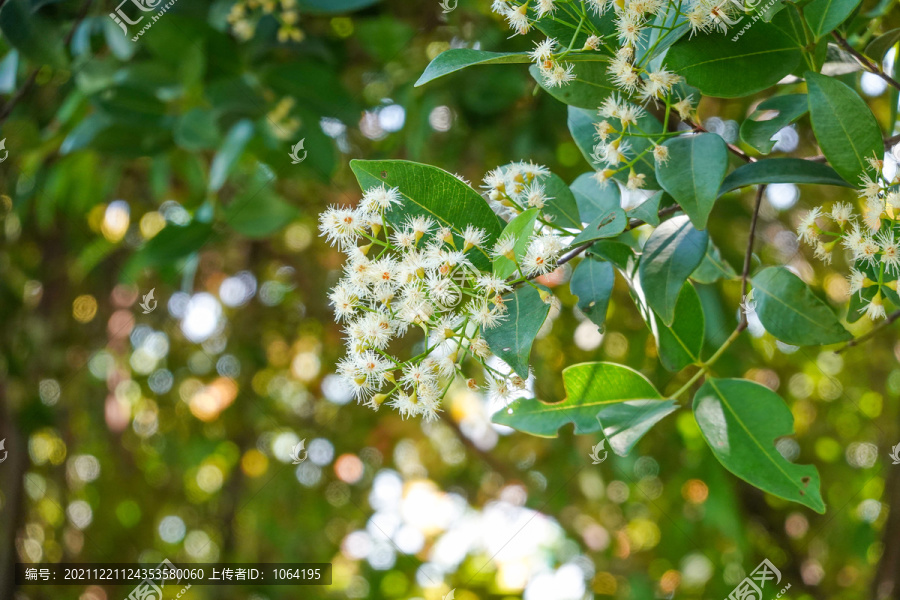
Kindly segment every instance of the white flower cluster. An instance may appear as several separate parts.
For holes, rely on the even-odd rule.
[[[862,174],[860,196],[865,201],[861,214],[855,214],[851,204],[839,202],[834,204],[827,214],[818,206],[807,213],[798,225],[798,239],[815,248],[815,256],[827,264],[831,263],[832,253],[839,242],[848,252],[853,265],[848,276],[850,293],[859,293],[864,306],[861,310],[873,321],[887,316],[884,301],[889,290],[896,298],[897,278],[900,274],[900,243],[896,240],[900,221],[900,170],[897,163],[900,158],[900,144],[881,160],[867,159],[876,174],[874,179],[867,174]],[[837,232],[819,226],[825,218],[835,224]],[[863,297],[863,289],[878,287],[871,298]]]
[[[668,117],[671,111],[688,120],[693,110],[691,94],[680,97],[674,88],[682,78],[662,66],[650,66],[650,53],[636,54],[639,43],[652,28],[658,31],[653,47],[666,43],[667,36],[681,34],[679,27],[661,27],[658,23],[687,22],[693,32],[723,29],[734,22],[729,15],[737,11],[739,0],[539,0],[535,3],[512,0],[495,0],[491,8],[504,17],[516,34],[526,34],[538,21],[562,21],[571,28],[573,21],[586,36],[583,46],[565,48],[558,39],[548,38],[538,41],[529,55],[540,71],[545,87],[563,87],[576,79],[574,62],[566,62],[566,57],[586,59],[599,55],[608,60],[608,76],[621,94],[608,97],[599,110],[600,122],[596,123],[598,141],[591,156],[598,169],[595,177],[601,185],[618,172],[628,172],[627,187],[632,190],[644,187],[644,175],[635,173],[633,166],[649,152],[656,161],[664,162],[668,159],[667,148],[661,144],[667,138],[678,133],[662,133],[652,136],[636,122],[643,114],[642,104],[662,102],[666,105],[666,121],[663,131],[668,131]],[[590,16],[605,14],[610,10],[614,12],[615,32],[603,34]],[[650,139],[651,144],[636,156],[627,138],[631,134]]]
[[[523,378],[500,371],[486,363],[492,353],[481,332],[500,325],[508,316],[503,295],[518,285],[533,285],[529,280],[553,270],[564,244],[547,219],[541,219],[542,230],[531,237],[524,255],[516,252],[517,239],[505,235],[493,241],[485,230],[470,225],[460,230],[426,216],[409,215],[403,211],[400,190],[382,185],[367,190],[357,208],[331,206],[320,217],[319,232],[345,254],[344,275],[328,295],[338,321],[344,323],[347,354],[338,364],[338,372],[352,388],[358,400],[375,409],[386,403],[398,410],[403,417],[421,416],[426,420],[438,419],[441,401],[456,376],[463,374],[462,363],[467,356],[482,365],[489,391],[495,398],[508,399],[512,392],[525,386]],[[522,211],[524,206],[542,209],[548,199],[537,178],[550,174],[544,167],[523,163],[491,171],[486,180],[490,199],[509,218]],[[388,351],[393,340],[421,330],[426,348],[418,355],[402,361]],[[495,259],[501,256],[516,263],[516,274],[507,281],[477,267],[476,255]],[[465,381],[470,388],[478,389],[475,378]]]

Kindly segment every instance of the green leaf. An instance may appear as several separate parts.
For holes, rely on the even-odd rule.
[[[703,436],[721,464],[735,475],[762,490],[782,498],[805,505],[819,513],[825,513],[825,506],[820,493],[820,480],[816,467],[809,465],[796,465],[787,461],[775,448],[775,439],[793,434],[793,416],[781,398],[765,386],[747,380],[709,378],[695,394],[693,404],[694,414]]]
[[[381,0],[298,0],[298,5],[301,11],[305,13],[320,14],[337,14],[350,12],[371,6],[377,4]]]
[[[756,303],[756,312],[765,329],[782,342],[794,345],[817,345],[830,344],[849,340],[852,336],[840,323],[836,316],[824,301],[817,297],[803,281],[785,267],[767,267],[752,277],[753,297]]]
[[[852,187],[833,169],[828,165],[807,160],[794,158],[770,158],[746,164],[736,169],[725,178],[718,192],[719,196],[733,190],[752,185],[777,183],[815,184],[848,187]]]
[[[515,64],[530,63],[531,59],[527,53],[503,53],[463,48],[446,50],[433,59],[416,82],[415,87],[421,86],[433,80],[453,72],[475,65],[498,64]]]
[[[600,423],[604,435],[609,441],[611,450],[619,456],[627,456],[641,437],[663,418],[678,409],[679,405],[674,400],[630,400],[608,406],[602,409],[597,415],[597,419]]]
[[[661,189],[655,193],[638,205],[628,209],[627,213],[630,218],[639,219],[654,227],[659,225],[660,221],[658,213],[660,204],[665,194]]]
[[[0,94],[10,94],[16,89],[16,79],[19,62],[19,52],[12,48],[0,61]]]
[[[724,141],[718,134],[704,133],[697,135],[682,136],[666,141],[664,145],[670,150],[668,162],[656,164],[656,175],[660,184],[675,200],[689,217],[697,229],[705,229],[709,215],[715,202],[720,185],[725,176],[728,164],[727,148]]]
[[[859,4],[861,0],[813,0],[803,8],[803,13],[812,32],[817,40],[831,32],[851,14]]]
[[[534,230],[535,223],[540,213],[540,209],[532,208],[518,215],[507,224],[500,236],[501,238],[508,237],[515,239],[514,253],[520,263],[526,252]],[[493,266],[493,274],[498,277],[504,279],[517,271],[516,263],[505,257],[501,256],[494,259]]]
[[[65,69],[68,63],[62,37],[51,23],[32,10],[27,0],[9,0],[2,5],[0,12],[0,30],[3,34],[6,43],[16,48],[37,67],[47,64],[56,68]]]
[[[173,134],[176,144],[188,151],[197,151],[215,148],[221,141],[221,136],[218,127],[215,111],[199,108],[194,108],[183,114],[177,121]]]
[[[614,286],[615,280],[614,267],[611,263],[593,256],[586,256],[574,270],[570,283],[570,292],[577,297],[577,307],[594,323],[600,328],[604,325],[609,302]]]
[[[530,285],[523,285],[512,293],[503,297],[508,310],[506,319],[494,328],[483,330],[482,335],[494,354],[503,360],[519,375],[526,380],[529,376],[529,358],[534,340],[549,312],[550,306],[542,300],[537,290]]]
[[[802,55],[801,50],[789,36],[775,25],[782,17],[778,14],[771,24],[758,20],[738,38],[728,37],[717,32],[681,39],[670,48],[666,58],[667,66],[684,77],[687,83],[699,89],[704,95],[727,98],[747,96],[768,88],[793,71],[800,62]]]
[[[593,173],[586,173],[581,175],[571,184],[570,189],[575,199],[580,217],[580,222],[589,223],[621,206],[621,195],[619,186],[612,182],[607,182],[603,187],[592,178]]]
[[[863,99],[852,89],[843,83],[828,76],[806,72],[811,123],[817,140],[824,154],[832,166],[844,179],[852,184],[858,184],[861,174],[872,173],[872,168],[866,163],[866,158],[882,158],[884,149],[880,129],[874,116]]]
[[[215,156],[210,169],[208,189],[213,192],[217,192],[222,188],[234,166],[237,162],[254,132],[254,125],[249,120],[242,120],[233,125]]]
[[[507,409],[495,413],[493,421],[533,435],[545,437],[556,437],[558,431],[564,424],[573,423],[575,434],[588,434],[601,430],[601,425],[597,418],[598,413],[604,408],[630,400],[660,400],[660,394],[642,374],[626,366],[607,362],[593,362],[573,365],[563,370],[563,380],[567,397],[561,402],[547,403],[534,399],[522,399],[512,402]]]
[[[705,231],[694,229],[688,217],[681,215],[673,218],[663,223],[651,234],[644,247],[639,270],[639,276],[642,290],[649,306],[657,313],[666,325],[671,325],[675,315],[675,306],[683,284],[700,263],[705,255],[709,237]]]
[[[875,61],[880,62],[891,48],[900,40],[900,28],[895,28],[879,36],[869,43],[864,51],[866,55],[874,59]]]
[[[552,172],[549,176],[540,178],[540,183],[544,185],[548,198],[543,212],[555,218],[554,224],[567,228],[571,227],[579,228],[583,225],[575,196],[562,178]]]
[[[789,94],[770,98],[759,104],[753,114],[742,123],[740,130],[740,136],[743,141],[761,153],[766,154],[771,152],[776,142],[771,139],[776,133],[801,117],[808,111],[808,101],[805,94]],[[776,111],[776,115],[766,120],[754,120],[753,115],[759,115],[768,111]]]
[[[689,277],[698,283],[705,284],[711,284],[723,278],[728,279],[733,279],[738,275],[731,266],[723,259],[719,250],[710,238],[705,256],[700,264]]]
[[[689,281],[682,288],[677,300],[675,308],[675,317],[671,327],[666,326],[659,322],[655,323],[658,353],[662,364],[668,371],[677,372],[689,365],[700,362],[700,356],[704,340],[705,321],[702,305],[698,294]]]
[[[122,280],[131,282],[135,281],[144,268],[158,268],[171,266],[175,262],[199,250],[214,234],[211,224],[193,221],[187,225],[181,226],[169,224],[137,251],[128,261],[122,271]]]
[[[629,268],[629,264],[636,264],[636,256],[634,250],[626,244],[619,241],[608,239],[602,239],[593,243],[588,254],[594,255],[610,262],[623,271],[627,272]]]
[[[529,69],[530,74],[542,89],[558,100],[568,105],[582,108],[595,110],[609,96],[618,92],[618,88],[613,84],[607,72],[609,62],[601,61],[595,62],[576,62],[572,63],[575,80],[563,86],[547,86],[537,65],[532,65]]]
[[[244,192],[238,195],[227,207],[224,212],[224,220],[230,228],[247,237],[260,239],[268,236],[277,231],[299,216],[299,211],[276,194],[270,185],[276,176],[266,167],[260,166]]]
[[[621,208],[616,208],[611,211],[599,217],[586,226],[582,232],[576,236],[570,245],[580,245],[597,239],[615,237],[624,231],[628,223],[625,213]]]
[[[386,214],[388,221],[396,226],[403,222],[407,216],[426,216],[435,219],[440,225],[451,228],[457,238],[458,246],[462,247],[462,232],[469,224],[487,231],[487,238],[484,249],[470,249],[468,256],[475,266],[486,271],[492,268],[487,249],[492,247],[504,225],[480,194],[455,176],[436,167],[402,160],[368,161],[353,160],[349,163],[363,191],[384,184],[390,187],[397,187],[404,199],[403,204]]]

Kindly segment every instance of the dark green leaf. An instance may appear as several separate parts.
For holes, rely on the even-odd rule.
[[[664,367],[669,371],[676,372],[691,364],[699,363],[704,339],[705,323],[703,311],[699,296],[690,282],[686,282],[678,297],[675,308],[675,316],[672,326],[668,327],[657,321],[656,326],[657,347],[660,360]]]
[[[790,464],[775,448],[775,439],[793,434],[793,416],[781,398],[765,386],[748,380],[710,378],[696,393],[693,403],[694,414],[703,436],[721,464],[735,475],[762,490],[788,500],[802,504],[819,513],[825,513],[825,506],[821,497],[819,475],[814,466]]]
[[[880,129],[874,116],[863,99],[853,90],[843,83],[833,78],[807,71],[806,75],[810,114],[812,126],[823,153],[833,167],[844,179],[852,184],[858,184],[860,176],[865,173],[872,173],[872,169],[866,162],[867,158],[882,158],[884,149]]]
[[[700,284],[711,284],[723,278],[728,279],[736,278],[737,274],[731,266],[723,259],[719,250],[710,238],[704,259],[689,277]]]
[[[861,0],[813,0],[803,8],[803,14],[813,34],[817,40],[831,32],[849,16],[859,4]]]
[[[641,287],[648,304],[661,318],[666,325],[671,325],[675,315],[675,306],[683,284],[700,263],[705,255],[709,237],[706,232],[694,228],[687,216],[682,215],[664,222],[651,234],[644,247],[639,269]]]
[[[352,160],[350,165],[363,191],[384,184],[390,187],[397,187],[404,199],[402,206],[396,208],[387,215],[388,221],[396,226],[403,222],[407,216],[426,216],[434,219],[443,226],[451,227],[457,237],[458,245],[462,248],[462,231],[470,224],[485,230],[488,235],[485,246],[490,249],[501,232],[504,225],[480,194],[455,176],[436,167],[407,161],[396,160],[376,161]],[[491,262],[486,249],[476,250],[472,248],[467,255],[479,269],[491,270]]]
[[[768,267],[752,277],[753,289],[753,297],[756,302],[756,312],[765,329],[775,337],[785,343],[795,345],[815,345],[830,344],[848,340],[852,337],[825,302],[816,296],[802,280],[785,267]]]
[[[24,57],[33,62],[35,67],[40,67],[46,64],[58,68],[63,69],[67,67],[67,59],[63,43],[63,38],[51,24],[31,9],[27,0],[7,0],[0,10],[0,30],[3,34],[6,43],[18,49]]]
[[[879,36],[869,43],[865,50],[865,54],[873,59],[877,62],[880,62],[891,48],[900,40],[900,28],[895,28]]]
[[[697,229],[705,229],[709,215],[717,197],[717,193],[727,170],[728,160],[727,148],[724,141],[719,135],[710,133],[696,135],[682,136],[666,141],[664,145],[669,149],[669,160],[664,163],[657,163],[656,168],[657,179],[662,186],[675,200],[689,217]]]
[[[224,212],[224,219],[228,226],[244,236],[252,238],[265,238],[285,226],[299,215],[299,211],[277,195],[270,185],[276,176],[268,168],[258,167],[257,171],[244,192],[233,199]]]
[[[212,224],[193,221],[186,226],[168,225],[135,253],[128,261],[123,269],[122,275],[123,281],[135,281],[143,269],[165,267],[199,250],[213,235]]]
[[[572,365],[563,370],[563,379],[567,397],[563,401],[555,403],[545,403],[535,399],[523,399],[512,402],[506,410],[497,411],[493,418],[494,422],[512,427],[523,432],[545,437],[555,437],[562,426],[568,423],[574,423],[576,435],[601,431],[601,425],[597,418],[598,413],[604,408],[630,400],[656,400],[661,397],[652,384],[640,373],[623,365],[601,362]]]
[[[552,172],[549,176],[541,178],[539,182],[545,186],[546,194],[549,198],[543,212],[555,218],[554,224],[567,228],[579,228],[583,225],[579,212],[578,204],[574,195],[562,178]]]
[[[578,297],[577,306],[587,317],[599,327],[604,325],[610,297],[612,293],[615,281],[614,268],[611,263],[593,256],[586,256],[574,270],[570,283],[571,293]]]
[[[789,94],[770,98],[758,105],[754,113],[742,123],[740,130],[740,136],[742,140],[755,149],[764,154],[770,153],[776,142],[771,139],[781,129],[797,120],[808,111],[808,102],[805,94]],[[766,120],[754,120],[753,116],[768,111],[776,111],[776,115]]]
[[[619,207],[621,202],[620,187],[613,182],[607,182],[602,186],[594,180],[591,173],[586,173],[581,175],[571,184],[570,188],[575,198],[580,216],[580,222],[589,223]]]
[[[462,48],[448,50],[435,57],[427,67],[415,84],[417,87],[448,74],[474,65],[528,63],[532,61],[527,53],[502,53]]]
[[[502,359],[518,374],[526,380],[529,376],[529,358],[535,338],[549,312],[550,306],[542,300],[537,290],[529,285],[523,285],[514,292],[503,297],[508,310],[506,319],[497,326],[483,331],[482,335],[495,355]]]
[[[500,238],[507,237],[516,240],[514,251],[520,264],[526,252],[534,230],[535,223],[540,213],[540,209],[532,208],[521,213],[508,223],[501,234]],[[493,267],[493,275],[504,279],[517,271],[516,263],[503,256],[494,258]]]
[[[604,435],[609,441],[611,451],[620,456],[625,456],[629,454],[637,442],[657,423],[666,416],[678,409],[678,404],[671,400],[632,400],[606,406],[596,415]]]
[[[770,158],[746,164],[736,169],[725,178],[719,190],[720,196],[730,191],[752,185],[780,183],[813,184],[852,187],[833,169],[825,164],[794,158]]]
[[[660,202],[662,201],[664,195],[664,191],[658,191],[638,205],[632,208],[627,211],[627,216],[631,218],[639,219],[654,227],[659,225],[660,221],[658,214]]]
[[[614,237],[624,231],[628,223],[628,220],[623,209],[617,208],[599,217],[586,226],[582,232],[575,237],[571,244],[578,245],[598,239]]]
[[[298,6],[302,12],[306,12],[316,14],[337,14],[355,11],[364,8],[377,4],[380,0],[298,0]]]
[[[246,145],[252,136],[254,131],[253,125],[250,121],[241,120],[232,127],[214,158],[210,170],[208,188],[212,193],[220,190],[243,152]]]
[[[174,141],[181,147],[189,151],[196,151],[214,148],[220,144],[221,138],[215,113],[209,109],[194,108],[184,114],[178,119],[174,131]]]
[[[746,96],[768,88],[793,71],[802,58],[801,50],[790,37],[775,25],[782,17],[778,15],[771,24],[759,20],[736,39],[716,32],[681,39],[670,48],[666,58],[668,67],[684,77],[687,83],[699,89],[704,95],[728,98]]]

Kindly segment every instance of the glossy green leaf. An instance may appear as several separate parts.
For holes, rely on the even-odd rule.
[[[590,255],[594,255],[610,262],[623,271],[628,271],[630,267],[636,264],[636,255],[630,246],[620,241],[609,239],[601,239],[592,244],[588,253]]]
[[[704,438],[721,464],[735,475],[764,491],[785,499],[802,504],[819,513],[825,513],[825,506],[820,493],[820,480],[816,467],[809,465],[798,465],[788,462],[775,447],[776,438],[793,435],[793,416],[783,400],[768,388],[752,381],[737,379],[710,379],[695,394],[693,402],[694,414]]]
[[[552,172],[550,175],[539,179],[539,183],[544,185],[548,199],[543,210],[544,214],[553,217],[554,224],[567,228],[581,228],[582,223],[576,198],[573,193],[562,178]]]
[[[350,165],[362,190],[385,184],[389,187],[398,187],[404,203],[387,214],[388,221],[396,225],[400,224],[409,216],[426,216],[435,219],[440,225],[450,227],[457,237],[458,246],[462,247],[462,232],[469,224],[487,231],[487,239],[484,249],[471,249],[467,255],[479,269],[491,270],[491,263],[488,252],[500,234],[504,225],[480,194],[455,176],[437,167],[402,160],[371,161],[352,160]]]
[[[661,190],[654,193],[648,198],[639,204],[626,211],[628,217],[642,220],[647,224],[654,226],[658,226],[660,222],[658,213],[660,204],[665,194]]]
[[[615,284],[615,272],[613,264],[594,256],[586,256],[574,270],[570,283],[571,293],[577,297],[577,306],[589,319],[599,327],[604,325],[609,302]]]
[[[852,336],[840,323],[836,316],[824,301],[814,295],[806,283],[785,267],[767,267],[752,277],[753,294],[759,319],[767,331],[784,343],[795,345],[817,345],[830,344],[849,340]]]
[[[832,166],[844,179],[852,184],[858,184],[860,176],[865,173],[871,174],[872,169],[866,162],[867,158],[881,158],[883,154],[883,143],[880,129],[874,116],[863,99],[852,89],[836,79],[807,71],[806,75],[811,123],[817,140],[824,154]]]
[[[421,86],[440,77],[474,65],[530,63],[531,59],[527,53],[503,53],[463,48],[458,48],[445,51],[433,59],[416,82],[415,87]]]
[[[812,184],[851,187],[836,171],[826,164],[795,158],[770,158],[746,164],[731,172],[724,180],[718,192],[720,196],[730,191],[752,185],[779,183]]]
[[[170,224],[135,252],[123,269],[121,278],[125,281],[135,281],[143,269],[169,267],[178,260],[182,259],[199,250],[212,238],[214,232],[211,224],[193,221],[187,225],[181,226]]]
[[[225,223],[233,230],[249,238],[264,238],[277,231],[299,216],[299,211],[280,197],[271,186],[276,176],[268,168],[260,166],[249,183],[245,187],[244,191],[232,200],[226,208],[223,215]]]
[[[14,47],[20,51],[22,55],[34,63],[34,67],[39,67],[47,65],[58,68],[66,68],[68,62],[63,43],[63,38],[56,30],[51,23],[36,12],[32,8],[27,0],[7,0],[0,10],[0,31],[3,35],[5,43]]]
[[[578,245],[598,239],[614,237],[618,235],[624,231],[628,223],[625,213],[621,208],[616,208],[611,211],[600,216],[585,227],[583,231],[575,237],[571,244]]]
[[[817,40],[831,32],[846,19],[855,9],[859,5],[861,0],[813,0],[803,8],[803,14],[806,19],[810,29]]]
[[[656,168],[657,179],[661,185],[675,200],[689,217],[697,229],[705,229],[709,215],[717,198],[719,189],[726,172],[728,164],[728,152],[724,141],[718,134],[704,133],[697,135],[682,136],[666,141],[664,145],[669,149],[669,160],[664,163],[657,163]]]
[[[604,408],[630,400],[658,400],[661,396],[651,383],[640,373],[626,366],[607,362],[595,362],[572,365],[564,369],[562,374],[567,397],[558,403],[547,403],[534,399],[522,399],[512,402],[506,410],[497,411],[493,418],[494,422],[512,427],[523,432],[545,437],[555,437],[562,426],[570,423],[574,424],[576,434],[594,433],[601,430],[601,425],[597,418],[598,413]]]
[[[221,141],[221,136],[219,131],[215,112],[207,109],[195,108],[183,114],[177,121],[173,134],[176,144],[188,151],[197,151],[215,148]]]
[[[627,456],[636,444],[652,427],[666,416],[677,410],[680,406],[673,400],[630,400],[607,406],[598,413],[597,418],[601,425],[601,430],[609,442],[611,450],[619,456]]]
[[[737,274],[733,268],[723,259],[719,250],[710,238],[703,260],[690,276],[692,280],[702,284],[711,284],[723,278],[728,279],[736,278]]]
[[[642,290],[648,304],[660,317],[666,325],[671,325],[675,315],[675,307],[683,284],[700,263],[705,255],[709,237],[705,231],[695,229],[687,216],[680,215],[663,223],[651,234],[644,247],[639,268],[639,276]]]
[[[666,58],[667,66],[684,77],[687,83],[699,89],[704,95],[728,98],[746,96],[768,88],[793,71],[802,59],[801,50],[789,36],[775,25],[782,18],[779,14],[773,20],[773,24],[758,20],[737,39],[715,32],[682,38],[670,48]]]
[[[621,195],[619,186],[612,182],[608,182],[602,186],[596,182],[591,173],[586,173],[581,175],[571,184],[570,188],[575,199],[580,216],[580,222],[589,223],[621,206]]]
[[[865,54],[879,63],[891,48],[900,40],[900,28],[895,28],[877,37],[868,44],[865,50]]]
[[[529,285],[522,285],[512,293],[504,296],[507,309],[507,317],[497,326],[483,331],[482,335],[495,355],[502,359],[518,374],[526,380],[529,376],[529,358],[534,340],[549,312],[550,306],[542,300],[537,290]]]
[[[540,213],[540,209],[534,208],[522,212],[507,224],[499,237],[503,238],[508,237],[516,240],[514,250],[516,256],[520,263],[526,252],[533,233],[535,223]],[[516,263],[501,255],[493,260],[493,274],[498,277],[504,279],[517,271]]]
[[[548,86],[537,65],[532,65],[529,69],[530,74],[542,89],[558,100],[568,105],[588,109],[596,110],[608,96],[617,93],[618,89],[612,81],[608,73],[608,62],[600,61],[596,62],[577,62],[571,63],[575,80],[563,86]]]
[[[705,323],[702,305],[698,294],[690,282],[686,282],[679,295],[676,303],[674,320],[670,328],[656,320],[656,334],[658,353],[662,365],[669,371],[677,372],[691,364],[698,363],[701,359],[701,353],[704,341]]]
[[[233,125],[215,156],[210,169],[208,189],[215,192],[221,189],[244,150],[254,132],[254,125],[249,120],[243,120]]]
[[[778,131],[792,123],[808,112],[808,101],[805,94],[789,94],[770,98],[759,104],[753,114],[741,123],[740,136],[743,141],[761,153],[766,154],[771,152],[776,142],[771,139]],[[752,117],[775,110],[775,115],[765,120],[757,120]]]

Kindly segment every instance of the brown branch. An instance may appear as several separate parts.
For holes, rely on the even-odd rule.
[[[848,342],[846,345],[835,351],[835,353],[840,353],[850,348],[858,345],[867,341],[876,335],[899,318],[900,318],[900,309],[887,316],[884,321],[865,334]]]
[[[742,285],[742,303],[745,301],[748,289],[748,281],[755,238],[755,233],[757,226],[759,213],[766,184],[758,185],[754,208],[752,215],[749,236],[746,250],[744,260],[741,279]],[[740,322],[738,326],[738,331],[743,331],[748,326],[748,322],[745,311],[742,307]]]
[[[900,83],[888,75],[877,65],[864,56],[850,45],[844,37],[840,36],[835,30],[831,34],[841,47],[854,57],[863,68],[876,75],[892,86],[896,89],[900,90]]]
[[[747,154],[737,146],[726,141],[727,148],[734,154],[746,162],[757,162],[756,158],[752,157]],[[700,132],[709,133],[703,126],[688,119],[682,121],[691,127],[694,132]]]

